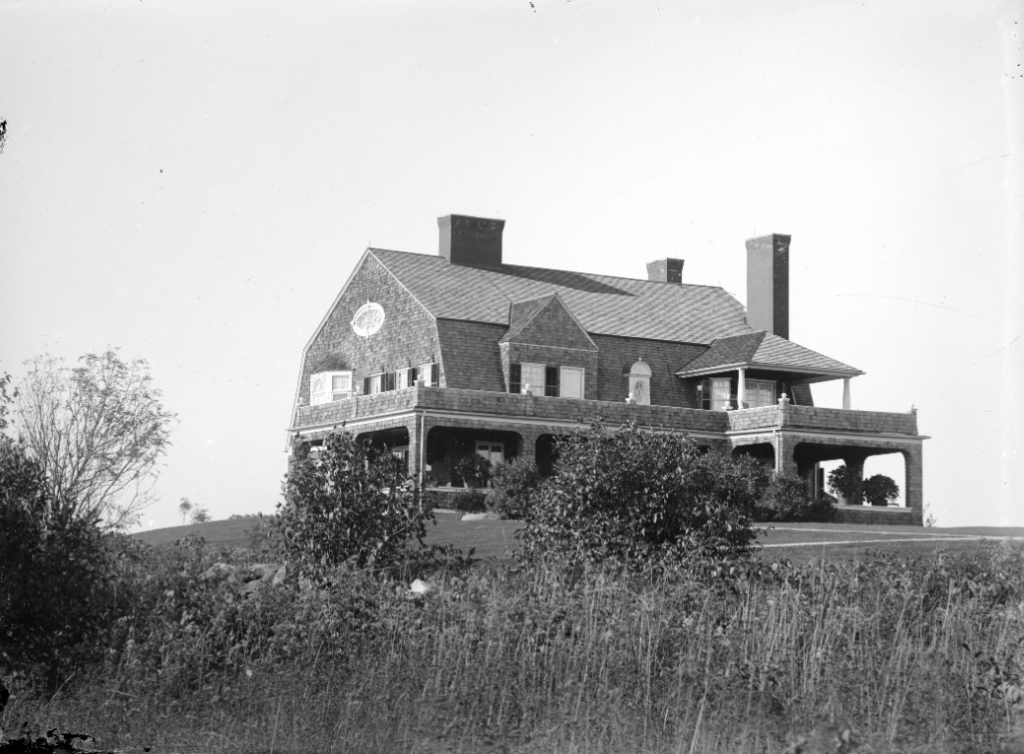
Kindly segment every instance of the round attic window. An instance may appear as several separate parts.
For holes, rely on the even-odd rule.
[[[383,308],[380,304],[368,302],[357,310],[352,320],[351,325],[355,333],[362,337],[368,337],[381,329],[385,319],[385,313]]]

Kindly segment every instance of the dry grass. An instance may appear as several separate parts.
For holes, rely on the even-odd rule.
[[[685,752],[689,754],[740,754],[856,750],[897,753],[1008,751],[1021,713],[1011,694],[1020,688],[1024,627],[1020,548],[991,547],[969,560],[947,557],[917,563],[885,558],[838,564],[818,562],[791,568],[756,565],[747,573],[698,581],[683,573],[657,583],[610,573],[570,576],[555,570],[519,570],[507,564],[431,576],[432,592],[413,599],[400,584],[349,573],[324,593],[269,588],[244,604],[229,600],[230,587],[179,583],[179,593],[161,602],[116,644],[107,664],[48,700],[34,698],[18,682],[3,724],[30,718],[38,725],[88,730],[110,746],[155,745],[165,750],[389,752]]]

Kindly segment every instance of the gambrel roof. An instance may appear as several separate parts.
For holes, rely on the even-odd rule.
[[[746,321],[746,309],[721,287],[662,282],[504,264],[499,267],[477,267],[452,263],[440,256],[370,248],[367,253],[379,261],[436,320],[505,326],[501,341],[513,340],[544,312],[563,307],[587,334],[691,344],[708,348],[690,363],[677,365],[677,376],[692,377],[743,367],[801,373],[829,379],[859,375],[861,371],[761,329],[755,332]]]
[[[750,331],[743,306],[721,287],[656,282],[592,274],[504,264],[499,268],[483,268],[452,264],[440,256],[385,250],[369,250],[432,315],[439,318],[509,325],[510,305],[555,293],[588,333],[692,343],[709,344],[716,338]]]

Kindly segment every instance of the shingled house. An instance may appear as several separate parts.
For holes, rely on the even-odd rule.
[[[905,461],[905,507],[881,509],[841,505],[840,520],[922,524],[922,441],[915,414],[850,410],[850,379],[864,372],[788,340],[788,236],[773,235],[747,240],[748,299],[746,308],[720,287],[682,283],[683,259],[663,259],[647,264],[647,280],[510,265],[501,250],[504,221],[453,215],[439,219],[440,247],[438,256],[368,248],[303,351],[290,430],[292,449],[304,453],[341,428],[405,458],[411,475],[425,486],[445,490],[463,486],[455,462],[473,452],[498,463],[517,457],[534,458],[543,472],[552,468],[554,439],[598,418],[610,426],[632,421],[661,430],[684,432],[705,448],[751,456],[807,479],[809,493],[822,495],[821,461],[840,459],[858,471],[870,455],[900,453]],[[844,380],[843,409],[815,407],[809,385],[826,380]]]

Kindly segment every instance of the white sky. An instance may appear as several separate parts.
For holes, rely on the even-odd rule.
[[[145,356],[166,404],[180,419],[147,521],[173,526],[181,496],[208,507],[214,518],[275,509],[285,468],[284,442],[302,349],[367,245],[436,254],[438,217],[452,212],[504,218],[507,262],[643,278],[645,261],[667,256],[685,257],[684,281],[720,285],[745,301],[745,238],[772,232],[791,234],[791,339],[868,372],[852,382],[854,408],[905,412],[915,403],[925,443],[925,499],[941,525],[1024,524],[1024,269],[1024,53],[1020,2],[558,2],[422,3],[167,1],[49,2],[0,0],[0,118],[8,121],[8,141],[0,160],[0,369],[19,375],[24,360],[44,352],[72,359],[116,344],[125,357]],[[841,406],[841,383],[814,387],[819,405]]]

